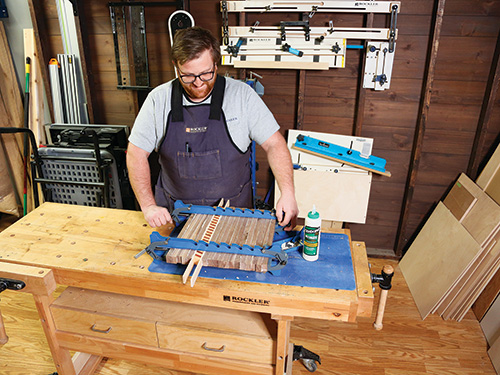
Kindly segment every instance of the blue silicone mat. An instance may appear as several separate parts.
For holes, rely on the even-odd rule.
[[[355,280],[348,235],[341,234],[321,233],[319,256],[318,260],[314,262],[309,262],[303,259],[299,251],[295,250],[288,253],[289,258],[288,263],[281,271],[281,275],[273,275],[268,272],[264,273],[211,267],[203,267],[198,277],[233,280],[280,285],[287,285],[344,290],[355,290]],[[164,273],[175,275],[183,275],[186,265],[171,264],[158,260],[154,260],[149,267],[149,272]]]

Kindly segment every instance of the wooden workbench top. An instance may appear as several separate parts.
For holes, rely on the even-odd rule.
[[[364,243],[353,243],[352,251],[357,287],[355,291],[348,291],[280,285],[262,284],[238,281],[199,278],[194,288],[182,284],[181,276],[148,272],[151,259],[147,254],[135,259],[134,255],[150,244],[149,237],[152,230],[146,223],[141,212],[51,203],[44,204],[0,233],[1,261],[44,267],[52,269],[59,284],[112,292],[197,304],[271,313],[281,315],[352,321],[359,315],[369,316],[372,308],[373,296]],[[229,302],[227,296],[236,297],[243,303]]]

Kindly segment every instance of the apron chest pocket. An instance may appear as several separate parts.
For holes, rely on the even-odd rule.
[[[222,177],[222,170],[219,150],[209,150],[211,151],[199,152],[177,152],[177,161],[180,177],[184,179],[203,180],[213,179]]]

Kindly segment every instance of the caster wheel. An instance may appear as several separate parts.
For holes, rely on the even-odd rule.
[[[317,364],[314,360],[310,359],[302,359],[303,364],[306,369],[310,372],[315,372],[317,369]]]

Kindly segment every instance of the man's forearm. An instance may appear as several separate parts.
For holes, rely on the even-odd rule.
[[[151,176],[149,163],[146,154],[136,149],[136,147],[130,144],[127,154],[127,166],[131,185],[142,211],[149,206],[156,204],[151,186]]]
[[[262,144],[267,154],[268,161],[279,188],[282,194],[289,194],[294,195],[293,170],[290,153],[286,145],[285,139],[278,134],[274,134],[275,139],[269,139],[274,142],[267,147],[264,147],[269,145]]]

